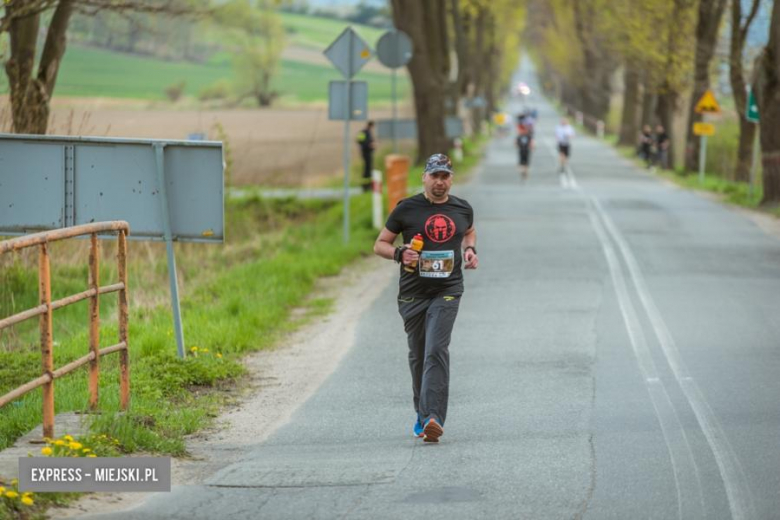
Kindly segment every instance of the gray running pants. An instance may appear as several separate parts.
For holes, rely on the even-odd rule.
[[[404,322],[404,327],[408,337],[409,362],[412,378],[414,409],[421,415],[423,422],[433,416],[442,426],[446,419],[448,400],[449,372],[449,344],[454,323],[457,316],[461,296],[451,296],[443,295],[435,298],[398,298],[399,312]]]

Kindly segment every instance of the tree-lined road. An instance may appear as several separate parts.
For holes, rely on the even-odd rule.
[[[605,144],[581,135],[574,142],[570,181],[563,186],[556,172],[553,130],[558,115],[538,96],[531,102],[540,112],[529,182],[520,184],[512,136],[493,140],[474,182],[452,189],[475,207],[480,269],[466,274],[466,290],[453,336],[450,409],[440,445],[426,445],[411,436],[413,413],[404,332],[395,304],[395,282],[360,316],[354,346],[331,377],[285,426],[245,455],[244,460],[221,469],[201,485],[176,487],[171,494],[158,494],[138,508],[110,518],[245,518],[284,519],[383,518],[532,519],[566,518],[775,519],[780,509],[780,406],[780,319],[780,239],[767,235],[742,214],[666,184],[632,166]],[[539,91],[529,68],[516,77]]]

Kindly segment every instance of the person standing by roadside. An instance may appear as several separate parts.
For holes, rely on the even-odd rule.
[[[561,118],[559,125],[556,126],[555,131],[559,154],[560,166],[559,174],[564,174],[566,171],[567,165],[571,152],[571,141],[575,135],[575,131],[566,118]]]
[[[645,124],[643,127],[639,137],[639,156],[645,161],[646,167],[649,168],[653,160],[653,151],[654,139],[650,125]]]
[[[449,194],[454,173],[450,159],[444,154],[433,154],[427,161],[422,177],[424,192],[401,201],[391,213],[374,246],[375,255],[401,263],[399,284],[398,307],[407,336],[409,365],[412,377],[413,403],[417,415],[413,428],[414,436],[423,437],[425,442],[437,442],[442,435],[447,412],[449,388],[449,347],[452,331],[464,289],[462,269],[476,269],[478,265],[473,209],[467,201]],[[424,243],[423,248],[419,253],[411,248],[411,243],[416,234],[421,235]],[[398,234],[402,234],[403,245],[398,247],[393,245]]]
[[[362,190],[366,192],[371,190],[371,178],[373,167],[373,155],[376,147],[376,143],[373,134],[374,121],[368,121],[366,126],[360,133],[357,140],[361,153],[364,164],[362,179]]]
[[[668,169],[668,152],[670,140],[668,135],[663,125],[659,124],[656,126],[655,137],[655,147],[656,151],[654,163],[662,169]]]

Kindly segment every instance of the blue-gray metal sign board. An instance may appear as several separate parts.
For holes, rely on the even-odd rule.
[[[402,31],[396,30],[392,30],[384,33],[377,42],[377,56],[380,62],[387,67],[392,69],[399,68],[407,64],[411,60],[413,53],[413,48],[411,39]]]
[[[395,124],[395,138],[405,140],[412,140],[417,138],[417,129],[416,120],[412,119],[401,119],[395,120],[389,119],[377,120],[377,137],[381,139],[393,138],[393,127]]]
[[[0,134],[0,235],[18,235],[36,231],[55,229],[97,221],[124,220],[129,222],[131,230],[130,238],[160,240],[164,239],[163,216],[156,160],[157,149],[162,148],[162,160],[173,239],[181,241],[224,242],[223,152],[221,142],[199,141],[181,141]]]
[[[395,137],[398,139],[417,139],[417,127],[416,120],[412,119],[405,119],[391,120],[381,120],[377,121],[377,138],[393,138],[393,126],[395,123]],[[464,128],[462,120],[455,116],[447,116],[445,119],[445,133],[446,137],[452,139],[463,135]]]
[[[351,81],[349,89],[350,107],[349,112],[346,108],[347,103],[346,99],[347,95],[347,81],[331,81],[329,84],[329,120],[366,120],[368,109],[368,86],[366,81]]]
[[[373,57],[374,52],[370,47],[351,27],[347,27],[330,45],[324,52],[325,55],[343,75],[345,79],[349,80],[362,69],[365,64]]]

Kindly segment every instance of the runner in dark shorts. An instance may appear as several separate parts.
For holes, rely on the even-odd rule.
[[[518,125],[518,135],[516,139],[516,147],[518,148],[519,156],[519,170],[523,181],[527,180],[530,162],[531,151],[534,145],[533,136],[530,127],[522,124]]]

